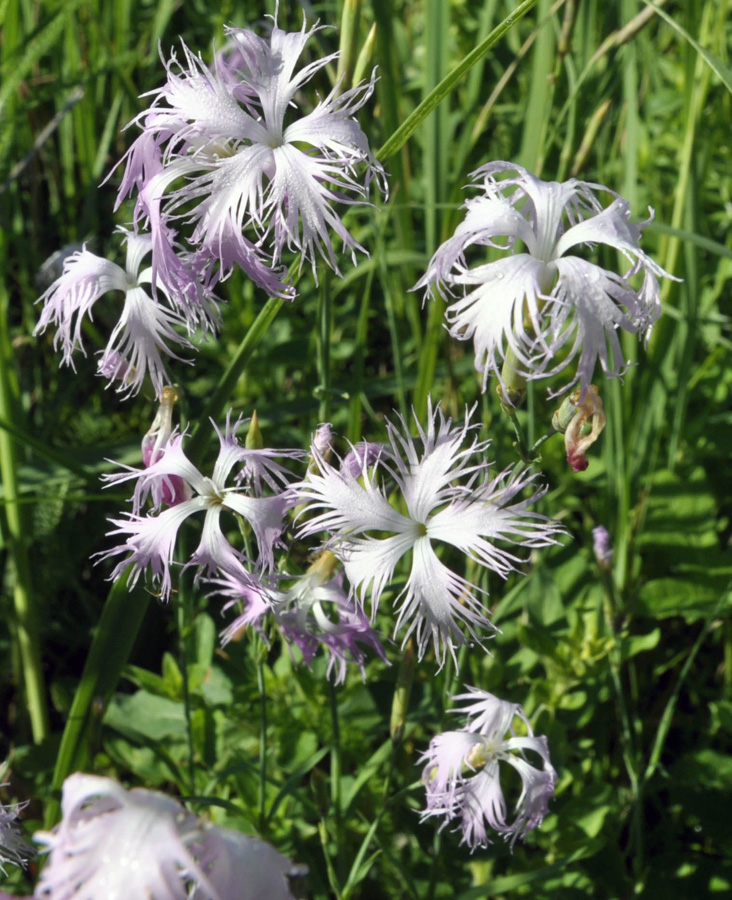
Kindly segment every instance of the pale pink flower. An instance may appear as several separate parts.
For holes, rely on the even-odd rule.
[[[63,819],[51,832],[39,832],[34,837],[50,854],[34,896],[39,900],[138,900],[293,900],[286,876],[302,874],[302,870],[264,841],[220,827],[204,824],[177,801],[158,792],[142,789],[127,790],[110,778],[76,773],[64,781],[62,804]]]
[[[35,894],[38,900],[125,900],[144,897],[150,900],[188,900],[190,885],[201,885],[206,892],[201,896],[216,897],[213,888],[195,858],[194,846],[202,834],[197,818],[183,808],[180,803],[160,793],[141,789],[128,791],[112,779],[75,773],[64,781],[62,804],[63,820],[51,832],[39,832],[33,837],[50,853]]]
[[[220,443],[220,451],[211,476],[204,476],[187,458],[183,449],[184,435],[172,433],[156,461],[143,470],[125,466],[126,471],[104,476],[108,484],[117,484],[131,480],[136,480],[132,512],[127,519],[110,519],[117,529],[108,535],[121,535],[125,538],[120,545],[100,554],[103,559],[125,553],[110,577],[117,578],[132,564],[132,585],[143,571],[149,570],[163,597],[168,598],[172,587],[170,567],[172,563],[179,528],[187,518],[199,512],[205,513],[200,544],[186,565],[210,573],[218,570],[237,573],[244,563],[255,565],[261,570],[271,570],[274,564],[273,549],[281,534],[285,512],[293,503],[293,495],[287,488],[272,496],[253,496],[244,488],[225,484],[235,466],[246,466],[258,452],[245,449],[234,436],[241,420],[232,425],[228,417],[225,432],[216,429]],[[220,519],[224,509],[241,517],[251,526],[259,552],[256,560],[249,559],[229,543],[222,530]],[[155,490],[163,479],[172,480],[176,476],[186,487],[191,497],[162,511],[157,511],[164,497]],[[257,455],[260,471],[273,472],[279,477],[279,466]],[[142,506],[150,496],[155,505],[148,515],[141,515]]]

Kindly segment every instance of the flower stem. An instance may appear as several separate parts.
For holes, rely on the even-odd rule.
[[[331,319],[330,284],[329,279],[325,277],[321,285],[318,300],[318,343],[319,407],[319,422],[326,422],[329,418],[331,389],[330,388],[330,349],[332,324]]]
[[[345,879],[344,854],[344,837],[342,813],[341,787],[342,771],[342,759],[340,729],[336,688],[330,679],[328,683],[333,737],[331,756],[331,804],[334,812],[336,845],[337,849],[337,867],[338,883],[342,884]]]
[[[267,767],[267,720],[266,693],[264,675],[264,663],[258,660],[257,667],[257,680],[260,699],[260,727],[259,760],[260,775],[259,790],[259,830],[262,835],[267,825],[266,814],[266,789]]]

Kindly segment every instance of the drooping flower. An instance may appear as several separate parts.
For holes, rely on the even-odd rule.
[[[328,654],[327,677],[333,677],[335,685],[345,682],[347,663],[355,664],[365,678],[365,647],[369,648],[386,663],[386,656],[378,636],[363,611],[347,594],[343,587],[341,574],[332,574],[338,561],[334,554],[326,550],[315,561],[304,575],[297,579],[288,590],[275,592],[273,596],[273,612],[284,638],[299,648],[305,664],[310,666],[320,646],[324,646]]]
[[[7,875],[3,865],[9,864],[24,866],[35,854],[33,848],[26,843],[21,834],[19,823],[19,813],[28,803],[21,804],[0,805],[0,871]]]
[[[155,243],[154,263],[173,270],[184,256],[188,267],[204,273],[209,286],[228,275],[235,263],[272,295],[287,296],[293,293],[280,282],[281,270],[266,269],[265,258],[278,268],[285,248],[298,250],[314,267],[319,256],[338,272],[337,256],[331,236],[332,232],[352,254],[363,249],[345,227],[335,206],[365,202],[372,179],[385,191],[384,171],[369,150],[367,138],[354,117],[373,92],[374,78],[340,94],[336,87],[307,114],[298,113],[301,91],[312,77],[336,58],[337,53],[318,59],[295,71],[307,42],[319,25],[290,34],[274,25],[268,41],[243,28],[225,28],[230,50],[217,55],[211,67],[184,45],[180,64],[173,53],[166,64],[167,82],[153,94],[152,106],[134,120],[143,132],[129,150],[118,200],[137,192],[136,220],[147,220]],[[363,179],[356,172],[363,165]]]
[[[232,424],[228,416],[225,432],[216,429],[220,443],[220,450],[211,477],[205,476],[188,460],[183,449],[184,435],[173,433],[155,462],[143,470],[125,466],[126,471],[103,476],[109,485],[136,479],[132,512],[127,519],[110,519],[117,529],[108,535],[124,535],[121,545],[99,554],[102,559],[127,553],[110,576],[117,579],[129,565],[133,564],[132,585],[144,570],[149,569],[164,599],[168,599],[172,586],[170,569],[179,528],[187,518],[202,510],[205,514],[201,539],[198,547],[186,565],[211,573],[219,569],[224,572],[239,573],[243,563],[254,564],[261,570],[271,570],[274,562],[273,549],[280,536],[285,512],[293,503],[293,495],[287,488],[271,496],[256,496],[235,485],[227,487],[226,482],[235,466],[245,466],[257,452],[243,448],[234,435],[242,420]],[[222,531],[220,518],[224,508],[238,515],[247,521],[255,537],[259,553],[257,560],[252,560],[231,545]],[[190,491],[190,498],[160,512],[162,496],[156,489],[165,478],[169,481],[176,476]],[[260,456],[256,458],[261,469],[281,477],[279,465]],[[149,515],[141,515],[142,507],[150,496],[154,505]]]
[[[452,711],[467,715],[467,724],[462,730],[445,732],[433,738],[428,750],[419,761],[425,763],[422,779],[426,789],[427,806],[421,817],[445,816],[443,827],[457,819],[463,834],[462,841],[473,849],[490,844],[486,825],[513,843],[541,823],[547,813],[549,800],[554,792],[556,773],[550,761],[547,738],[535,736],[530,721],[520,706],[500,699],[485,691],[468,687],[469,692],[453,699],[470,701],[469,705]],[[511,822],[500,776],[501,762],[512,766],[521,778],[521,792],[515,803],[514,814]],[[520,736],[514,726],[515,719],[522,721],[526,735]],[[532,763],[526,753],[535,754],[542,768]]]
[[[55,326],[54,348],[62,348],[62,363],[73,366],[73,353],[78,350],[84,353],[81,331],[84,317],[92,318],[92,307],[107,292],[118,292],[124,295],[122,310],[99,362],[99,372],[117,385],[117,391],[126,394],[137,394],[148,375],[159,398],[167,378],[163,356],[182,361],[173,348],[191,349],[193,345],[175,329],[186,328],[186,322],[164,289],[159,291],[155,300],[147,291],[152,276],[150,267],[142,269],[142,262],[151,250],[151,237],[117,228],[127,245],[126,269],[83,248],[65,259],[63,273],[38,300],[44,304],[34,334],[41,334],[50,326]]]
[[[392,423],[387,423],[388,441],[372,468],[368,453],[361,454],[361,471],[354,471],[351,466],[334,467],[316,455],[318,466],[294,489],[307,505],[302,514],[318,513],[301,526],[301,536],[330,533],[327,546],[343,563],[346,576],[363,604],[369,596],[374,614],[401,558],[411,554],[408,579],[402,593],[396,628],[408,623],[404,642],[415,631],[421,659],[431,639],[439,662],[443,664],[447,647],[452,651],[466,640],[460,625],[477,641],[476,628],[491,627],[473,585],[439,560],[434,547],[445,543],[505,578],[520,562],[514,554],[495,545],[496,540],[531,548],[553,544],[558,525],[545,517],[527,509],[544,492],[534,487],[535,477],[527,472],[503,472],[491,478],[485,456],[489,443],[470,436],[469,414],[463,426],[454,426],[439,408],[433,412],[430,404],[426,431],[417,423],[421,453],[401,417],[402,435]],[[396,484],[403,502],[390,503],[387,481]],[[534,489],[530,497],[518,499],[525,488]]]
[[[483,389],[491,372],[499,375],[501,361],[509,357],[509,364],[527,379],[544,378],[564,370],[578,357],[577,370],[565,390],[578,381],[582,397],[588,390],[598,359],[607,377],[621,375],[626,367],[618,330],[647,336],[660,313],[658,276],[671,277],[639,248],[642,229],[652,220],[631,225],[629,203],[603,186],[574,179],[562,183],[542,181],[520,166],[506,162],[492,162],[473,172],[473,179],[482,182],[482,195],[466,201],[467,214],[453,236],[437,250],[417,287],[443,291],[452,298],[445,314],[451,336],[459,340],[474,340],[476,368],[484,374]],[[603,268],[569,252],[601,243],[620,252],[631,263],[624,275]],[[475,258],[482,247],[504,252],[501,258],[491,262]],[[607,192],[615,199],[605,208],[597,197],[597,191]],[[632,287],[631,278],[642,273],[641,288]]]
[[[62,820],[51,832],[39,832],[34,837],[50,854],[36,891],[36,900],[126,900],[145,897],[149,900],[278,900],[293,900],[286,877],[303,871],[266,842],[220,827],[206,825],[175,800],[159,792],[142,789],[127,790],[112,779],[77,773],[66,779],[63,789]]]

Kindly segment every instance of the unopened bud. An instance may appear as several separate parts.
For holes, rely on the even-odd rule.
[[[264,448],[264,443],[262,434],[258,424],[258,418],[256,410],[254,410],[251,418],[249,427],[245,441],[245,448],[249,450],[256,450]]]
[[[322,423],[317,428],[312,440],[312,445],[314,453],[326,462],[329,460],[333,449],[333,433],[330,423]]]
[[[592,529],[594,554],[598,564],[603,571],[609,571],[611,567],[613,558],[613,552],[611,536],[608,531],[604,526],[600,525]]]
[[[142,459],[145,467],[150,467],[159,457],[162,449],[166,444],[173,430],[173,408],[179,397],[177,390],[171,386],[164,386],[161,401],[152,424],[142,441]]]
[[[346,472],[356,478],[364,474],[364,470],[375,464],[380,457],[384,449],[383,445],[375,442],[360,442],[353,446],[350,452],[346,455],[341,464],[341,472]]]

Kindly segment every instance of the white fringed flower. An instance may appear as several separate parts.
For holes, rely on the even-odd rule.
[[[50,852],[50,857],[43,870],[35,896],[44,900],[125,900],[144,897],[150,900],[188,900],[190,884],[203,885],[207,898],[214,893],[204,872],[194,857],[192,846],[202,836],[198,820],[176,801],[157,792],[140,789],[128,791],[112,779],[76,773],[65,780],[63,791],[62,808],[63,820],[52,832],[38,832],[34,839]]]
[[[300,94],[312,77],[337,57],[335,53],[295,69],[309,39],[320,26],[289,34],[275,25],[267,41],[246,28],[225,28],[230,50],[218,55],[211,67],[184,45],[180,64],[173,53],[166,65],[167,83],[154,93],[151,108],[135,119],[142,132],[128,153],[119,199],[137,191],[136,219],[148,220],[155,242],[154,265],[165,259],[176,270],[174,242],[188,248],[188,262],[198,271],[207,271],[209,285],[228,275],[234,262],[270,293],[286,297],[288,289],[276,281],[282,271],[263,269],[264,259],[279,267],[284,248],[298,250],[315,267],[319,256],[338,273],[338,264],[332,234],[353,254],[364,250],[345,227],[335,207],[365,202],[373,178],[385,192],[385,173],[370,151],[367,138],[354,117],[373,93],[374,78],[340,94],[337,86],[307,114],[299,113]]]
[[[73,366],[73,352],[84,351],[81,330],[84,317],[92,318],[92,307],[101,297],[110,292],[118,292],[124,295],[122,310],[99,362],[99,372],[117,384],[117,391],[127,394],[137,394],[144,383],[146,375],[150,376],[156,395],[160,397],[167,378],[163,356],[181,360],[172,347],[192,348],[190,342],[176,331],[176,327],[187,328],[186,322],[177,309],[169,304],[166,292],[161,289],[153,299],[147,289],[152,277],[150,267],[142,269],[142,261],[152,250],[151,237],[117,228],[127,245],[126,268],[121,267],[84,249],[73,254],[65,260],[62,274],[39,299],[44,305],[34,334],[42,333],[50,326],[55,326],[54,348],[62,348],[62,363]]]
[[[534,735],[530,721],[519,705],[503,701],[487,692],[468,686],[468,692],[453,699],[470,701],[469,705],[452,711],[467,715],[467,726],[462,730],[445,732],[432,739],[429,748],[420,761],[425,763],[422,779],[426,789],[427,806],[421,817],[445,816],[443,827],[457,819],[463,834],[462,843],[467,843],[472,849],[489,844],[486,825],[502,835],[513,844],[540,823],[547,813],[549,800],[554,792],[556,773],[551,764],[546,737]],[[511,765],[521,778],[521,792],[515,803],[513,821],[509,821],[508,809],[500,779],[500,763]],[[517,717],[522,723],[527,735],[519,736],[514,726]],[[534,754],[542,765],[538,769],[526,753]]]
[[[441,290],[452,298],[445,314],[451,336],[459,340],[474,340],[476,368],[484,374],[484,391],[489,373],[499,374],[501,362],[510,354],[510,365],[530,380],[563,372],[577,357],[577,371],[564,390],[579,381],[582,397],[589,387],[598,358],[606,376],[620,376],[626,367],[618,334],[620,330],[647,336],[660,313],[658,276],[672,277],[640,250],[641,230],[651,221],[631,225],[629,203],[601,185],[573,179],[563,183],[541,181],[525,169],[509,162],[492,162],[475,171],[472,178],[481,183],[482,195],[466,201],[467,214],[453,236],[437,250],[417,287]],[[622,275],[569,253],[580,247],[592,248],[596,243],[618,250],[631,264]],[[505,252],[499,260],[480,263],[480,249],[488,247]],[[615,197],[605,209],[597,197],[598,190]],[[631,278],[642,273],[641,287],[632,287]]]
[[[319,512],[299,530],[303,537],[325,531],[331,535],[327,545],[343,563],[346,575],[362,603],[370,596],[374,615],[402,557],[411,556],[396,627],[409,622],[404,640],[416,631],[420,659],[431,640],[440,663],[444,662],[446,648],[452,651],[466,640],[460,625],[477,641],[476,628],[491,627],[473,585],[442,562],[434,550],[441,544],[450,545],[477,563],[505,577],[519,564],[519,557],[495,545],[496,540],[527,547],[551,545],[559,526],[545,517],[527,509],[544,492],[534,486],[535,476],[525,471],[511,474],[507,470],[491,478],[485,455],[490,442],[470,438],[469,416],[463,426],[454,426],[438,407],[434,414],[430,405],[426,432],[417,422],[421,451],[400,418],[403,435],[392,423],[387,423],[389,442],[374,461],[366,452],[360,456],[361,466],[332,466],[315,453],[317,465],[301,484],[292,487],[308,505],[302,513]],[[390,503],[387,480],[396,484],[404,503]],[[517,499],[527,487],[534,491],[527,499]]]

